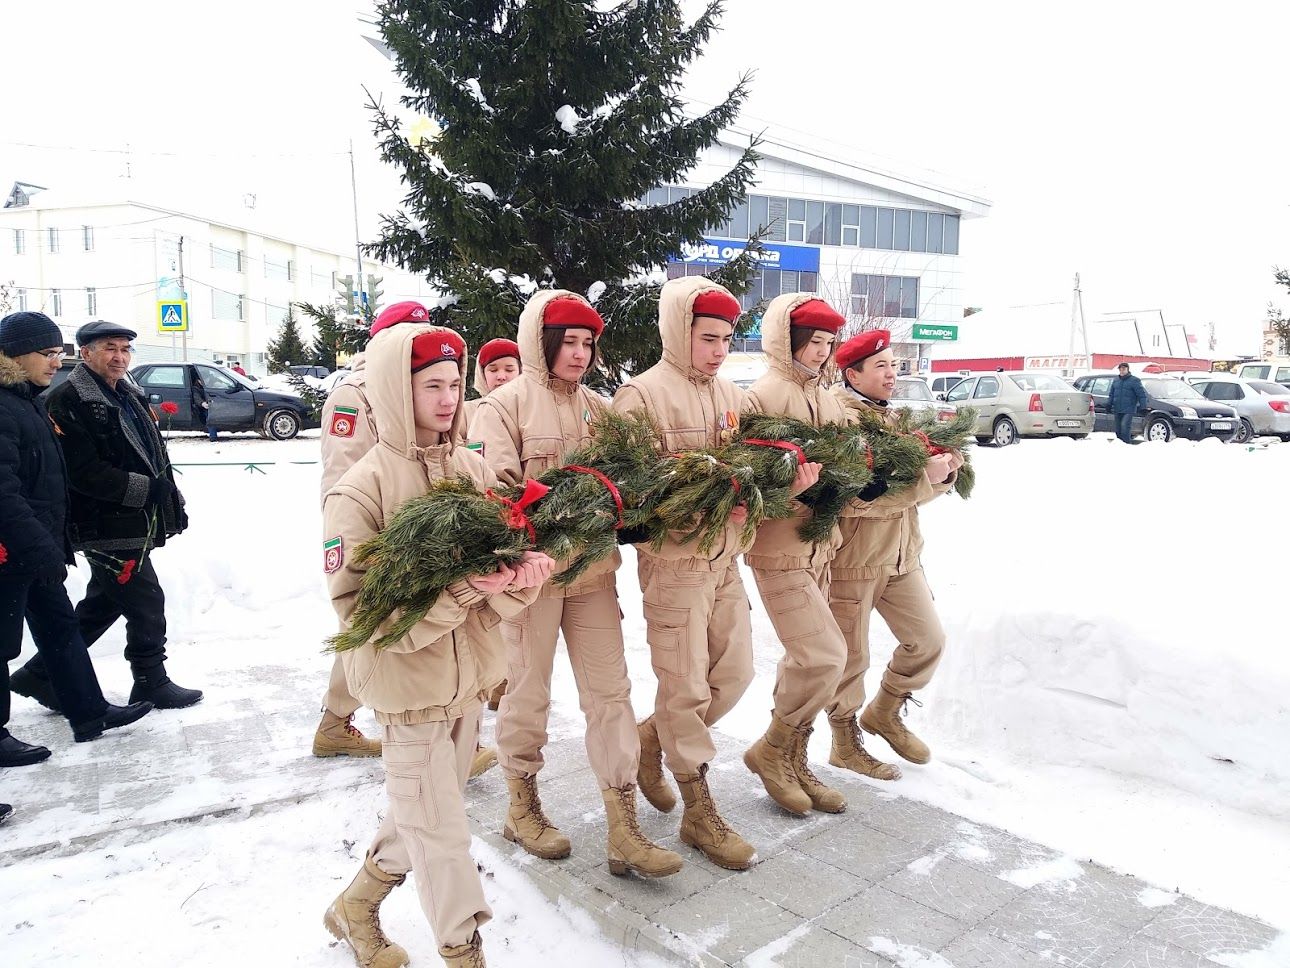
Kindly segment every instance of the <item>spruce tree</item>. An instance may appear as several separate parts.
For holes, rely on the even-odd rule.
[[[310,347],[310,361],[333,371],[338,368],[338,358],[342,353],[348,357],[364,349],[369,339],[370,320],[364,317],[357,321],[343,315],[339,307],[298,302],[294,305],[313,322],[314,338]]]
[[[384,160],[398,168],[408,189],[401,210],[382,219],[381,239],[369,248],[378,257],[424,276],[446,293],[434,319],[463,333],[471,347],[498,336],[513,337],[521,307],[536,288],[565,288],[588,296],[608,322],[600,347],[603,380],[611,386],[659,358],[656,303],[664,265],[686,242],[695,243],[744,197],[753,177],[755,142],[748,146],[735,166],[703,190],[671,204],[647,207],[638,203],[652,188],[682,182],[702,152],[734,121],[748,93],[744,75],[721,104],[698,117],[686,117],[679,94],[680,78],[715,30],[723,3],[712,1],[694,23],[686,24],[676,0],[631,0],[604,11],[592,0],[387,0],[378,6],[380,31],[408,93],[402,105],[437,121],[441,132],[413,147],[396,117],[373,102],[374,124]],[[754,250],[712,274],[738,294],[743,292],[756,262]]]
[[[287,312],[284,316],[276,338],[269,341],[267,349],[269,373],[285,373],[287,365],[306,363],[309,356],[300,333],[293,306],[289,306]]]

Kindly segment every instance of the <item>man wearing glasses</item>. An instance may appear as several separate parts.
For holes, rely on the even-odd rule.
[[[115,323],[97,321],[81,326],[76,335],[82,362],[65,382],[49,394],[48,405],[66,460],[70,490],[69,520],[74,548],[84,553],[92,569],[86,595],[75,611],[85,643],[93,645],[121,616],[126,619],[126,654],[134,679],[130,702],[147,700],[159,709],[191,706],[202,699],[202,691],[177,686],[166,673],[164,593],[151,561],[151,552],[188,526],[183,499],[176,487],[165,443],[158,430],[156,419],[140,391],[125,377],[131,361],[133,330]],[[39,655],[11,677],[11,689],[56,709]]]

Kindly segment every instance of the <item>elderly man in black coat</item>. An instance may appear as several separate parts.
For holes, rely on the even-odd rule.
[[[135,332],[117,324],[99,321],[83,325],[77,333],[82,361],[67,380],[49,394],[48,406],[66,459],[70,486],[70,531],[75,549],[84,553],[91,566],[91,581],[76,614],[84,640],[92,646],[120,617],[126,617],[126,656],[135,679],[130,701],[147,700],[158,708],[181,708],[201,701],[202,691],[180,687],[167,676],[165,597],[149,554],[188,526],[183,499],[176,487],[165,443],[158,430],[156,418],[142,394],[124,377],[129,366]],[[50,705],[44,669],[38,656],[12,677],[12,689]]]
[[[50,756],[49,749],[24,743],[9,734],[10,696],[8,662],[21,653],[24,621],[49,673],[49,688],[70,723],[77,742],[96,738],[105,730],[136,721],[153,707],[147,700],[123,707],[106,703],[63,584],[73,556],[66,529],[67,484],[64,461],[51,423],[39,397],[60,367],[63,339],[57,326],[43,313],[19,312],[0,319],[0,768],[36,763]]]

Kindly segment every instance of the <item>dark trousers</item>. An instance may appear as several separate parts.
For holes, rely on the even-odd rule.
[[[165,659],[166,626],[164,593],[149,557],[134,572],[127,583],[118,583],[117,576],[101,564],[91,561],[91,577],[84,599],[76,606],[75,613],[81,636],[87,645],[92,645],[118,620],[124,616],[126,623],[126,645],[124,654],[136,678],[146,677],[163,666]],[[27,663],[27,669],[37,676],[47,675],[39,655]],[[118,558],[138,560],[143,552],[113,552]]]
[[[8,663],[21,653],[24,619],[31,633],[44,673],[50,681],[64,714],[70,723],[79,724],[102,716],[107,707],[69,599],[62,582],[0,582],[0,736],[5,735],[11,709]]]
[[[1135,415],[1131,412],[1120,413],[1118,412],[1114,414],[1117,437],[1124,442],[1128,443],[1132,443],[1133,439],[1132,432],[1132,420]]]

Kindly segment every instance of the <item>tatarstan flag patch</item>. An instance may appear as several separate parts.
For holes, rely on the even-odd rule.
[[[339,571],[343,564],[344,555],[343,550],[343,538],[338,536],[324,542],[324,570],[327,575]]]
[[[358,409],[338,406],[333,413],[329,430],[330,435],[345,438],[352,438],[355,432],[358,413]]]
[[[465,445],[466,449],[472,451],[477,452],[482,458],[485,454],[485,443],[482,441],[467,441]]]

